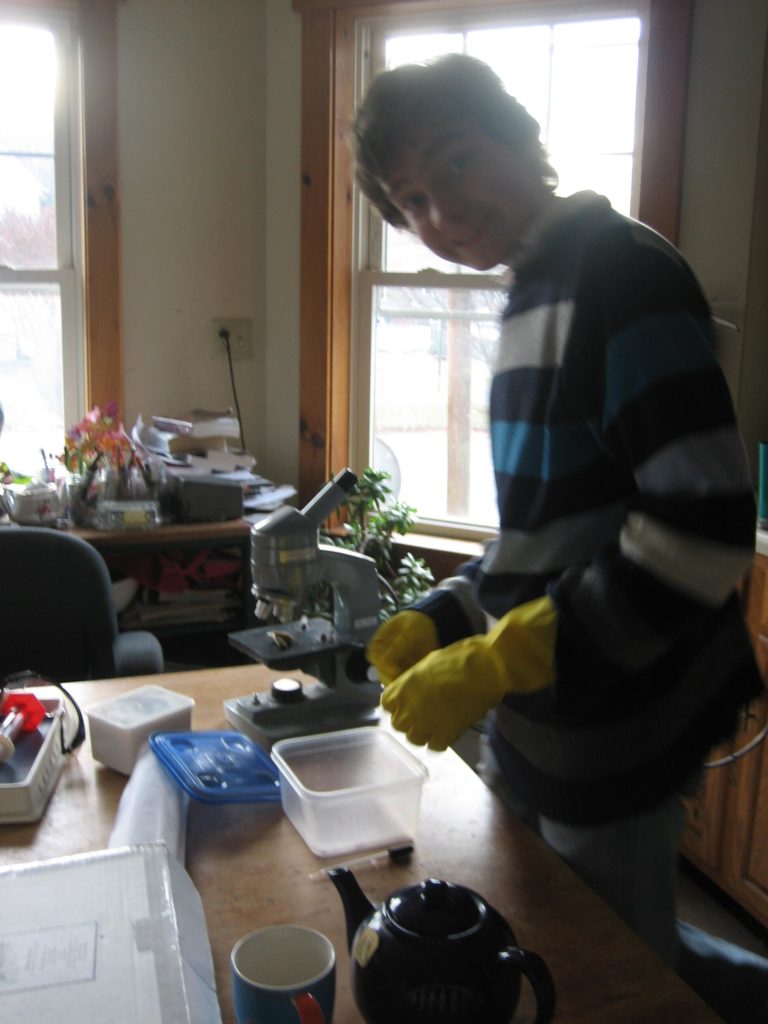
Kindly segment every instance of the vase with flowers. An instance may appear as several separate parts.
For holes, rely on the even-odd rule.
[[[130,459],[133,447],[120,419],[117,402],[111,401],[102,406],[95,406],[78,422],[66,431],[64,442],[64,450],[61,459],[66,470],[82,476],[92,468],[93,464],[103,462],[108,466],[117,467]]]
[[[70,516],[78,524],[109,528],[129,522],[140,522],[156,526],[156,506],[151,479],[142,459],[120,420],[117,402],[111,401],[102,406],[94,406],[82,419],[67,430],[61,460],[67,472],[68,507]],[[141,515],[137,515],[141,503]],[[111,525],[105,525],[107,517]],[[111,515],[105,517],[106,509]],[[131,513],[126,521],[126,512]]]

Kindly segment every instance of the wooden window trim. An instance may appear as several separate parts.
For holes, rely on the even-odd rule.
[[[517,0],[328,0],[293,0],[293,7],[302,17],[301,233],[299,498],[306,501],[350,459],[349,414],[351,379],[351,318],[352,232],[351,155],[345,138],[354,107],[355,28],[359,18],[386,14],[509,5]],[[650,0],[646,109],[639,217],[674,242],[678,233],[692,8],[692,0]]]
[[[121,311],[119,178],[118,170],[117,97],[117,0],[0,0],[0,8],[75,11],[78,15],[82,49],[83,131],[83,169],[85,198],[84,253],[85,281],[84,307],[85,353],[85,400],[87,407],[115,400],[123,410],[123,357]]]
[[[83,51],[84,165],[86,208],[85,239],[85,260],[86,402],[89,407],[115,400],[122,412],[124,404],[121,266],[117,96],[117,0],[79,0],[81,35]]]

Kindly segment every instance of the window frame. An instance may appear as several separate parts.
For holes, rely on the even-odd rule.
[[[301,148],[300,420],[299,499],[306,502],[333,474],[350,463],[350,411],[352,377],[351,312],[352,239],[352,160],[346,137],[355,104],[355,48],[357,21],[381,15],[423,13],[469,7],[488,8],[521,4],[527,0],[335,0],[291,0],[302,19]],[[675,243],[679,225],[685,116],[693,0],[650,0],[645,108],[638,217]]]
[[[78,137],[82,148],[82,187],[84,191],[84,220],[82,227],[83,311],[79,329],[82,342],[76,372],[82,376],[81,395],[86,408],[113,400],[123,407],[123,360],[120,267],[120,213],[118,179],[117,90],[117,0],[0,0],[0,11],[26,14],[62,12],[75,14],[73,30],[79,34],[82,120]],[[65,347],[64,358],[70,362],[73,357],[71,346]],[[62,286],[62,302],[71,302]],[[72,367],[66,366],[65,381]]]

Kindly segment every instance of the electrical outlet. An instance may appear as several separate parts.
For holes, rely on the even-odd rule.
[[[229,332],[229,343],[231,355],[233,361],[253,359],[252,342],[252,321],[248,319],[221,318],[212,320],[212,326],[210,344],[210,354],[212,359],[222,360],[226,358],[226,344],[221,332],[225,330]]]

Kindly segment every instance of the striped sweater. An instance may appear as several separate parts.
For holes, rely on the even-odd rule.
[[[558,609],[557,679],[549,689],[530,696],[509,696],[496,710],[490,742],[503,770],[520,796],[539,812],[563,822],[586,823],[608,820],[647,807],[673,793],[697,767],[711,745],[734,731],[739,707],[759,692],[761,684],[733,588],[751,563],[755,525],[754,496],[728,390],[712,351],[710,313],[698,283],[678,252],[653,231],[614,212],[606,200],[589,192],[556,201],[518,263],[501,327],[500,347],[491,390],[491,434],[500,518],[500,531],[484,558],[438,588],[419,605],[435,619],[442,645],[479,631],[518,604],[548,592]]]

